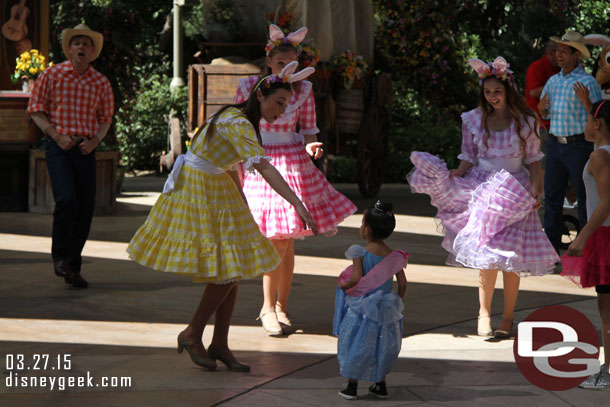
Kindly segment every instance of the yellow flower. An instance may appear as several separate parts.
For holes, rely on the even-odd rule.
[[[38,55],[39,51],[36,49],[31,49],[30,51],[31,55],[35,56]]]
[[[29,69],[29,71],[31,74],[35,74],[38,73],[38,69],[33,67]]]
[[[22,53],[20,56],[21,59],[25,61],[29,60],[31,57],[30,53],[26,51],[27,52]]]

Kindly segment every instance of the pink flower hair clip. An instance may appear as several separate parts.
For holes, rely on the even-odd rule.
[[[472,67],[480,78],[479,84],[482,85],[484,79],[488,77],[493,76],[500,80],[506,81],[509,80],[513,85],[515,81],[513,70],[508,69],[510,65],[503,57],[499,56],[492,62],[485,62],[479,59],[470,59],[469,62]]]
[[[261,78],[254,88],[252,92],[255,92],[258,88],[262,86],[268,89],[272,84],[279,83],[293,83],[304,79],[309,76],[315,72],[315,68],[311,67],[307,67],[298,72],[295,73],[298,63],[297,61],[292,61],[283,68],[281,72],[277,75],[272,74]]]
[[[290,44],[297,49],[297,54],[301,53],[300,52],[300,44],[304,39],[307,33],[307,27],[302,27],[296,31],[292,32],[285,36],[280,27],[272,23],[269,27],[269,39],[265,48],[267,56],[272,49],[277,47],[283,44]]]

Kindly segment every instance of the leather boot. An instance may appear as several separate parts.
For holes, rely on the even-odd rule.
[[[64,278],[66,283],[71,285],[76,288],[87,288],[88,286],[88,282],[79,274],[81,273],[73,273],[71,272],[66,274]]]
[[[53,260],[54,274],[60,277],[65,277],[66,274],[70,273],[70,268],[66,260]]]

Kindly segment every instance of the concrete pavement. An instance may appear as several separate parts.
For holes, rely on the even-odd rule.
[[[256,320],[262,299],[261,279],[241,282],[229,343],[239,359],[251,365],[251,374],[227,372],[223,365],[215,373],[198,369],[185,354],[176,354],[176,337],[190,319],[205,285],[193,284],[189,278],[152,271],[128,260],[125,251],[126,244],[144,219],[162,187],[164,177],[127,177],[116,215],[95,217],[90,238],[85,248],[84,274],[91,284],[87,290],[70,289],[52,273],[50,262],[51,215],[0,212],[0,349],[2,368],[0,396],[1,406],[208,406],[253,406],[404,405],[469,406],[482,404],[536,406],[594,406],[607,404],[610,393],[577,389],[561,392],[547,392],[532,385],[519,373],[512,354],[513,341],[476,337],[477,291],[477,272],[444,266],[445,255],[427,197],[411,194],[405,185],[384,185],[378,197],[395,203],[399,226],[387,243],[412,254],[407,273],[409,284],[405,306],[405,336],[401,356],[387,379],[391,398],[379,402],[366,395],[367,383],[360,384],[361,399],[351,402],[340,399],[336,393],[345,380],[338,375],[335,338],[330,336],[336,276],[348,263],[342,254],[351,243],[361,243],[357,233],[362,215],[354,215],[341,225],[338,236],[309,238],[296,244],[296,266],[290,310],[298,332],[286,337],[268,338]],[[594,290],[582,290],[557,275],[522,279],[516,323],[541,305],[564,304],[582,311],[598,327],[599,323]],[[362,209],[373,204],[374,199],[361,199],[354,184],[336,185]],[[502,308],[501,277],[493,308],[493,327],[498,325]],[[46,386],[13,386],[29,376],[46,377]],[[69,376],[83,376],[83,386],[68,387]],[[210,342],[212,329],[205,330],[204,343]],[[11,377],[9,363],[14,364]]]

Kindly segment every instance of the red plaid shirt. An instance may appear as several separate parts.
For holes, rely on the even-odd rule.
[[[44,70],[36,81],[28,105],[27,112],[31,114],[37,112],[44,112],[57,132],[66,135],[95,136],[101,123],[111,123],[114,110],[114,101],[112,89],[110,83],[106,77],[90,66],[83,75],[79,75],[69,60]]]

